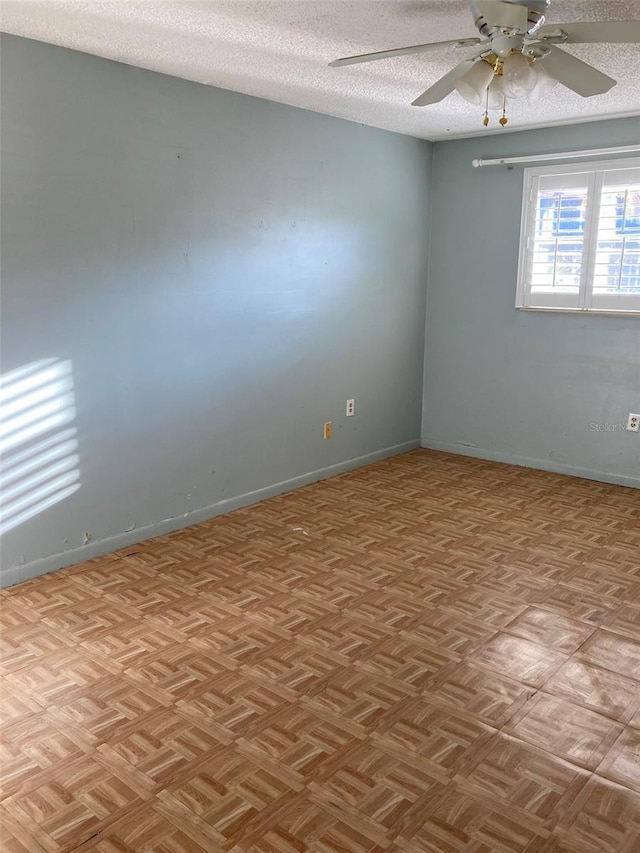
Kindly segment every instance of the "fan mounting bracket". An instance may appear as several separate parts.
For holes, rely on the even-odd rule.
[[[542,42],[546,42],[550,44],[565,44],[569,39],[568,33],[559,28],[555,31],[550,33],[547,32],[543,35],[535,37],[535,41]]]

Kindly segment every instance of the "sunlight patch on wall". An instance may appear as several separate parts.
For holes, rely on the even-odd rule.
[[[14,528],[76,492],[80,488],[77,449],[76,428],[72,425],[76,416],[71,362],[52,358],[37,361],[0,376],[0,487],[2,497],[0,511],[0,534]]]

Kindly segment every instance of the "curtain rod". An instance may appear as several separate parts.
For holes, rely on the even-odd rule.
[[[475,159],[471,162],[474,168],[497,165],[506,165],[510,164],[562,160],[613,154],[619,154],[636,152],[640,152],[640,145],[625,146],[578,151],[565,152],[549,154],[532,155],[517,157],[509,157],[493,159]]]

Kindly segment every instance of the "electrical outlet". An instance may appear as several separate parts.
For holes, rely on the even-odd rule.
[[[628,418],[626,429],[629,431],[638,433],[640,430],[640,414],[634,413],[629,413]]]
[[[332,438],[332,422],[325,422],[324,425],[324,440]]]
[[[346,416],[349,417],[354,416],[355,412],[355,399],[348,399],[346,403]]]

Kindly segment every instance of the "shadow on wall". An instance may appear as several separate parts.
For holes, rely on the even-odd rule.
[[[5,533],[68,497],[80,488],[77,448],[76,428],[72,425],[76,415],[71,362],[50,358],[36,361],[0,376],[0,485],[2,496],[0,515],[0,533]]]

